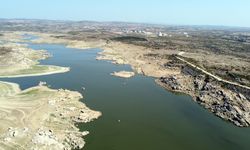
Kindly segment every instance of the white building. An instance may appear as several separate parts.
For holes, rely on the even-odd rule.
[[[162,32],[159,32],[158,35],[160,37],[164,36],[163,35]]]

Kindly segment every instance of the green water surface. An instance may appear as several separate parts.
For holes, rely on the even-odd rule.
[[[67,48],[63,45],[45,44],[29,44],[30,47],[36,49],[45,49],[52,53],[54,57],[41,61],[41,64],[56,65],[70,67],[71,71],[67,73],[35,77],[26,77],[7,79],[0,79],[1,80],[19,83],[22,89],[36,85],[41,81],[45,81],[53,88],[64,88],[81,92],[84,97],[83,102],[92,109],[101,111],[103,114],[101,118],[90,123],[77,125],[82,131],[87,130],[91,132],[86,138],[86,143],[85,150],[250,150],[250,128],[240,128],[220,119],[197,104],[187,95],[178,95],[167,91],[155,83],[153,78],[140,75],[127,79],[120,78],[111,76],[110,73],[114,71],[127,70],[131,70],[130,66],[126,65],[115,65],[106,61],[98,61],[95,59],[97,52],[102,50],[96,49],[83,50]],[[82,91],[83,86],[86,90]]]

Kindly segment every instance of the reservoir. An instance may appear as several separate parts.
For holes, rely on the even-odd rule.
[[[54,56],[40,62],[44,64],[63,66],[71,68],[70,72],[44,76],[13,78],[0,80],[18,83],[23,90],[33,86],[38,85],[39,81],[44,81],[53,88],[57,89],[61,88],[78,91],[84,96],[83,102],[92,109],[101,111],[103,115],[99,119],[87,124],[77,124],[82,131],[88,130],[91,133],[85,138],[86,142],[85,150],[181,150],[250,150],[250,128],[240,128],[217,117],[193,101],[190,96],[169,92],[159,86],[154,82],[154,78],[137,75],[128,79],[119,78],[110,75],[111,72],[124,70],[131,71],[130,65],[115,65],[107,61],[99,61],[95,59],[100,49],[92,49],[84,50],[67,48],[63,45],[51,44],[33,44],[29,43],[29,47],[35,49],[45,49]],[[83,86],[86,90],[81,90]]]

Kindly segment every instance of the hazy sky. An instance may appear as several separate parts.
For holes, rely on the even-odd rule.
[[[0,5],[0,18],[20,18],[45,19],[68,20],[83,20],[106,21],[119,21],[140,22],[151,23],[191,25],[216,25],[241,26],[250,27],[250,0],[1,0]]]

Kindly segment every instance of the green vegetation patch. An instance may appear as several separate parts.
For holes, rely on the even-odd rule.
[[[124,42],[128,42],[139,41],[139,42],[148,41],[146,38],[133,36],[123,36],[121,37],[117,37],[110,39],[112,40]]]
[[[81,32],[79,31],[69,31],[68,34],[73,35],[77,35]]]

